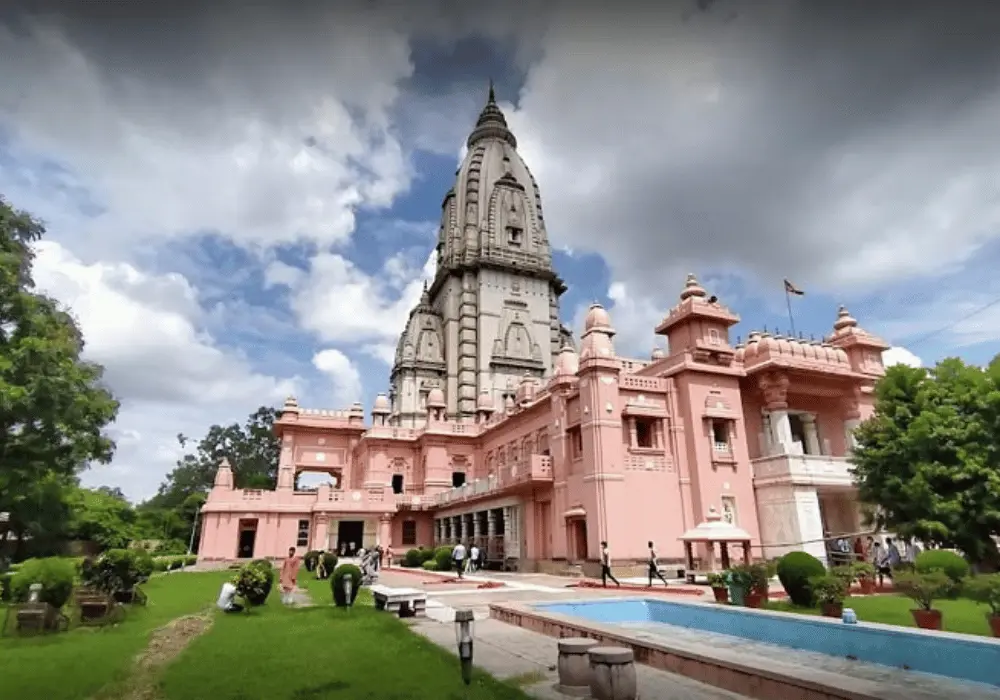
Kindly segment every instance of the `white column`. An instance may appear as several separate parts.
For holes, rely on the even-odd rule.
[[[844,421],[845,437],[845,448],[848,454],[856,447],[856,440],[854,434],[854,432],[861,423],[860,419],[850,419]]]
[[[815,488],[807,488],[795,487],[794,492],[794,497],[801,541],[803,542],[801,549],[817,558],[826,565],[827,561],[827,554],[825,544],[822,540],[824,536],[818,493]]]
[[[805,447],[807,454],[814,455],[820,455],[821,451],[814,414],[801,414],[800,417],[803,423],[805,441],[806,443]]]
[[[773,434],[773,442],[777,448],[777,454],[790,454],[793,441],[789,418],[789,414],[787,410],[778,410],[770,412],[770,418]]]

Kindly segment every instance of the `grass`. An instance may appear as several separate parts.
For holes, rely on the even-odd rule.
[[[844,601],[844,607],[849,607],[855,610],[859,620],[908,627],[916,627],[910,611],[916,607],[915,603],[907,597],[892,594],[857,597],[850,597]],[[944,631],[985,636],[992,636],[986,618],[987,608],[966,599],[935,601],[934,608],[941,611]],[[768,601],[767,609],[803,614],[820,615],[819,609],[798,607],[787,601]]]
[[[399,618],[373,610],[359,595],[359,603],[350,611],[323,605],[311,608],[288,609],[272,604],[246,615],[218,615],[210,631],[195,640],[163,674],[159,686],[163,700],[190,700],[196,697],[217,700],[305,700],[309,699],[378,700],[437,700],[464,699],[528,700],[518,688],[477,672],[466,695],[456,657],[410,630]],[[299,582],[323,603],[330,601],[329,581],[318,581],[304,573]]]
[[[76,700],[89,697],[108,685],[120,681],[130,672],[133,658],[144,649],[153,630],[180,616],[203,610],[214,602],[222,582],[231,572],[173,574],[153,577],[143,588],[150,600],[146,607],[130,608],[123,623],[114,627],[81,627],[65,633],[28,638],[0,638],[0,698],[44,698],[48,700]]]

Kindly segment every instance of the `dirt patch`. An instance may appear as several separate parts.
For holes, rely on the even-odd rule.
[[[212,617],[208,612],[203,614],[178,618],[154,632],[147,647],[137,658],[129,678],[109,692],[99,693],[97,700],[155,700],[160,696],[157,681],[160,671],[180,654],[194,639],[208,630],[212,623]]]

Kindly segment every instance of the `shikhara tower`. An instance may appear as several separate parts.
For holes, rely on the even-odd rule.
[[[429,409],[443,410],[448,419],[474,418],[479,400],[501,406],[525,375],[541,379],[549,376],[561,347],[573,340],[559,320],[559,299],[566,287],[553,268],[538,185],[516,149],[517,141],[496,101],[491,84],[488,99],[467,142],[468,151],[457,173],[455,186],[444,196],[437,246],[437,274],[414,309],[399,340],[391,376],[391,423],[403,427],[422,427]]]

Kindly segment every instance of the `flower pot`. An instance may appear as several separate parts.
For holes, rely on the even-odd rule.
[[[916,609],[910,611],[917,626],[922,629],[933,630],[942,630],[942,613],[938,610],[930,610]]]
[[[763,601],[763,597],[758,590],[753,590],[746,593],[745,598],[745,606],[751,608],[760,608]]]
[[[843,602],[825,602],[821,604],[821,613],[823,617],[837,618],[841,618],[843,611]]]
[[[875,588],[875,584],[874,580],[867,578],[860,578],[859,582],[861,593],[865,595],[870,595],[874,593]]]
[[[1000,615],[989,614],[987,617],[988,622],[994,637],[1000,637]]]
[[[723,587],[714,587],[712,588],[715,600],[718,603],[724,603],[724,604],[729,602],[729,592],[727,588]]]
[[[769,600],[769,589],[765,586],[755,588],[754,592],[764,601]]]

